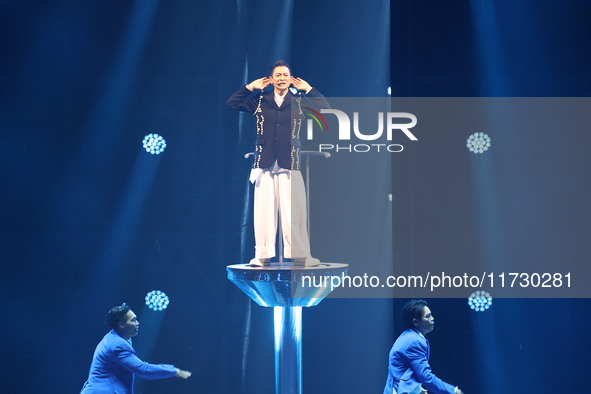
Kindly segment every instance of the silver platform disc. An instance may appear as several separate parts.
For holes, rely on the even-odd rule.
[[[271,307],[279,306],[284,307],[302,306],[307,307],[316,305],[332,291],[329,277],[346,275],[348,271],[348,265],[339,263],[327,263],[323,262],[319,265],[312,267],[299,266],[288,263],[272,263],[263,267],[254,267],[247,264],[239,264],[227,266],[227,275],[230,280],[259,305]]]

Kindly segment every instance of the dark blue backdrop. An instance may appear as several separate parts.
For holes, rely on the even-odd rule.
[[[394,188],[402,192],[394,220],[395,257],[402,264],[412,264],[413,260],[450,261],[460,258],[519,258],[535,269],[537,259],[553,259],[558,271],[565,259],[574,259],[583,264],[588,260],[591,211],[587,203],[590,192],[588,173],[591,163],[585,147],[589,144],[589,134],[567,128],[539,134],[532,130],[514,137],[514,156],[501,156],[492,144],[492,162],[497,178],[489,201],[479,201],[473,196],[475,185],[468,181],[471,171],[478,176],[477,170],[467,168],[461,157],[453,157],[448,135],[430,135],[428,144],[421,144],[422,157],[434,157],[431,161],[422,161],[418,155],[398,155],[394,161]],[[434,97],[588,97],[591,91],[588,20],[591,15],[591,5],[581,1],[494,1],[473,0],[469,1],[392,1],[392,95]],[[591,305],[588,299],[494,299],[492,313],[476,314],[466,312],[462,300],[429,300],[439,327],[429,336],[432,347],[432,365],[437,374],[461,386],[466,393],[540,393],[588,391],[587,384],[580,380],[590,365],[581,350],[589,347],[590,339],[580,330],[579,319],[585,327],[590,321],[586,312]],[[492,249],[492,256],[483,256],[477,244],[491,234],[473,224],[477,208],[508,196],[512,197],[502,203],[509,208],[491,221],[501,224],[499,238],[507,242],[488,241],[506,248],[502,251]],[[394,308],[400,307],[402,301],[395,300]]]
[[[131,303],[144,325],[134,344],[145,361],[173,363],[194,372],[192,379],[138,382],[137,393],[272,393],[272,310],[257,307],[225,279],[225,265],[247,261],[252,251],[247,185],[248,163],[241,155],[252,149],[252,121],[225,108],[224,101],[240,84],[267,74],[269,64],[278,57],[288,57],[296,73],[328,96],[383,96],[387,85],[399,96],[588,96],[591,87],[588,34],[589,6],[586,1],[493,1],[486,7],[485,1],[325,1],[86,1],[62,0],[56,1],[0,1],[0,124],[3,178],[0,198],[2,218],[0,292],[4,299],[0,373],[3,393],[76,393],[85,381],[94,348],[106,330],[102,323],[103,314],[112,304]],[[466,307],[466,300],[430,300],[439,328],[431,334],[433,368],[439,376],[464,388],[466,393],[568,392],[583,386],[587,362],[580,352],[591,344],[582,331],[589,323],[587,300],[497,300],[490,314],[475,317]],[[388,350],[400,331],[397,315],[404,300],[327,300],[304,314],[304,393],[379,393],[384,386]],[[153,289],[164,290],[173,302],[162,316],[142,308],[144,294]],[[169,146],[160,158],[142,153],[140,141],[150,131],[166,137]],[[406,224],[418,217],[394,217],[395,235],[410,234]],[[404,179],[394,178],[395,189],[409,186]]]

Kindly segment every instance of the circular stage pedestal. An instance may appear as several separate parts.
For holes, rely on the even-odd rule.
[[[275,365],[275,394],[302,394],[301,326],[302,307],[308,307],[315,306],[332,291],[330,277],[346,275],[348,271],[348,265],[335,263],[323,263],[314,267],[307,267],[281,263],[272,263],[263,267],[252,267],[246,264],[240,264],[227,266],[227,278],[232,282],[260,306],[274,307]]]

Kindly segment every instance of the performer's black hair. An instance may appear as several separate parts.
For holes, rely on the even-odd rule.
[[[407,303],[403,306],[402,321],[403,325],[405,329],[410,329],[415,328],[413,321],[414,318],[420,320],[423,316],[423,309],[428,305],[426,300],[412,300]]]
[[[107,313],[105,317],[105,323],[114,329],[118,329],[119,322],[124,321],[126,315],[131,309],[126,303],[120,304],[122,305],[112,307]]]
[[[283,60],[279,60],[275,62],[271,68],[271,75],[273,75],[273,72],[275,68],[283,66],[288,68],[290,72],[291,75],[292,73],[292,72],[291,68],[287,62],[288,61]]]

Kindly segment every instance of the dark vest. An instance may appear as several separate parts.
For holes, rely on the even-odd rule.
[[[271,168],[276,160],[281,168],[296,170],[300,170],[300,149],[301,145],[299,137],[303,115],[301,108],[301,97],[295,96],[288,91],[280,108],[274,101],[274,91],[260,93],[258,100],[257,107],[254,112],[257,133],[254,164],[254,168]]]

